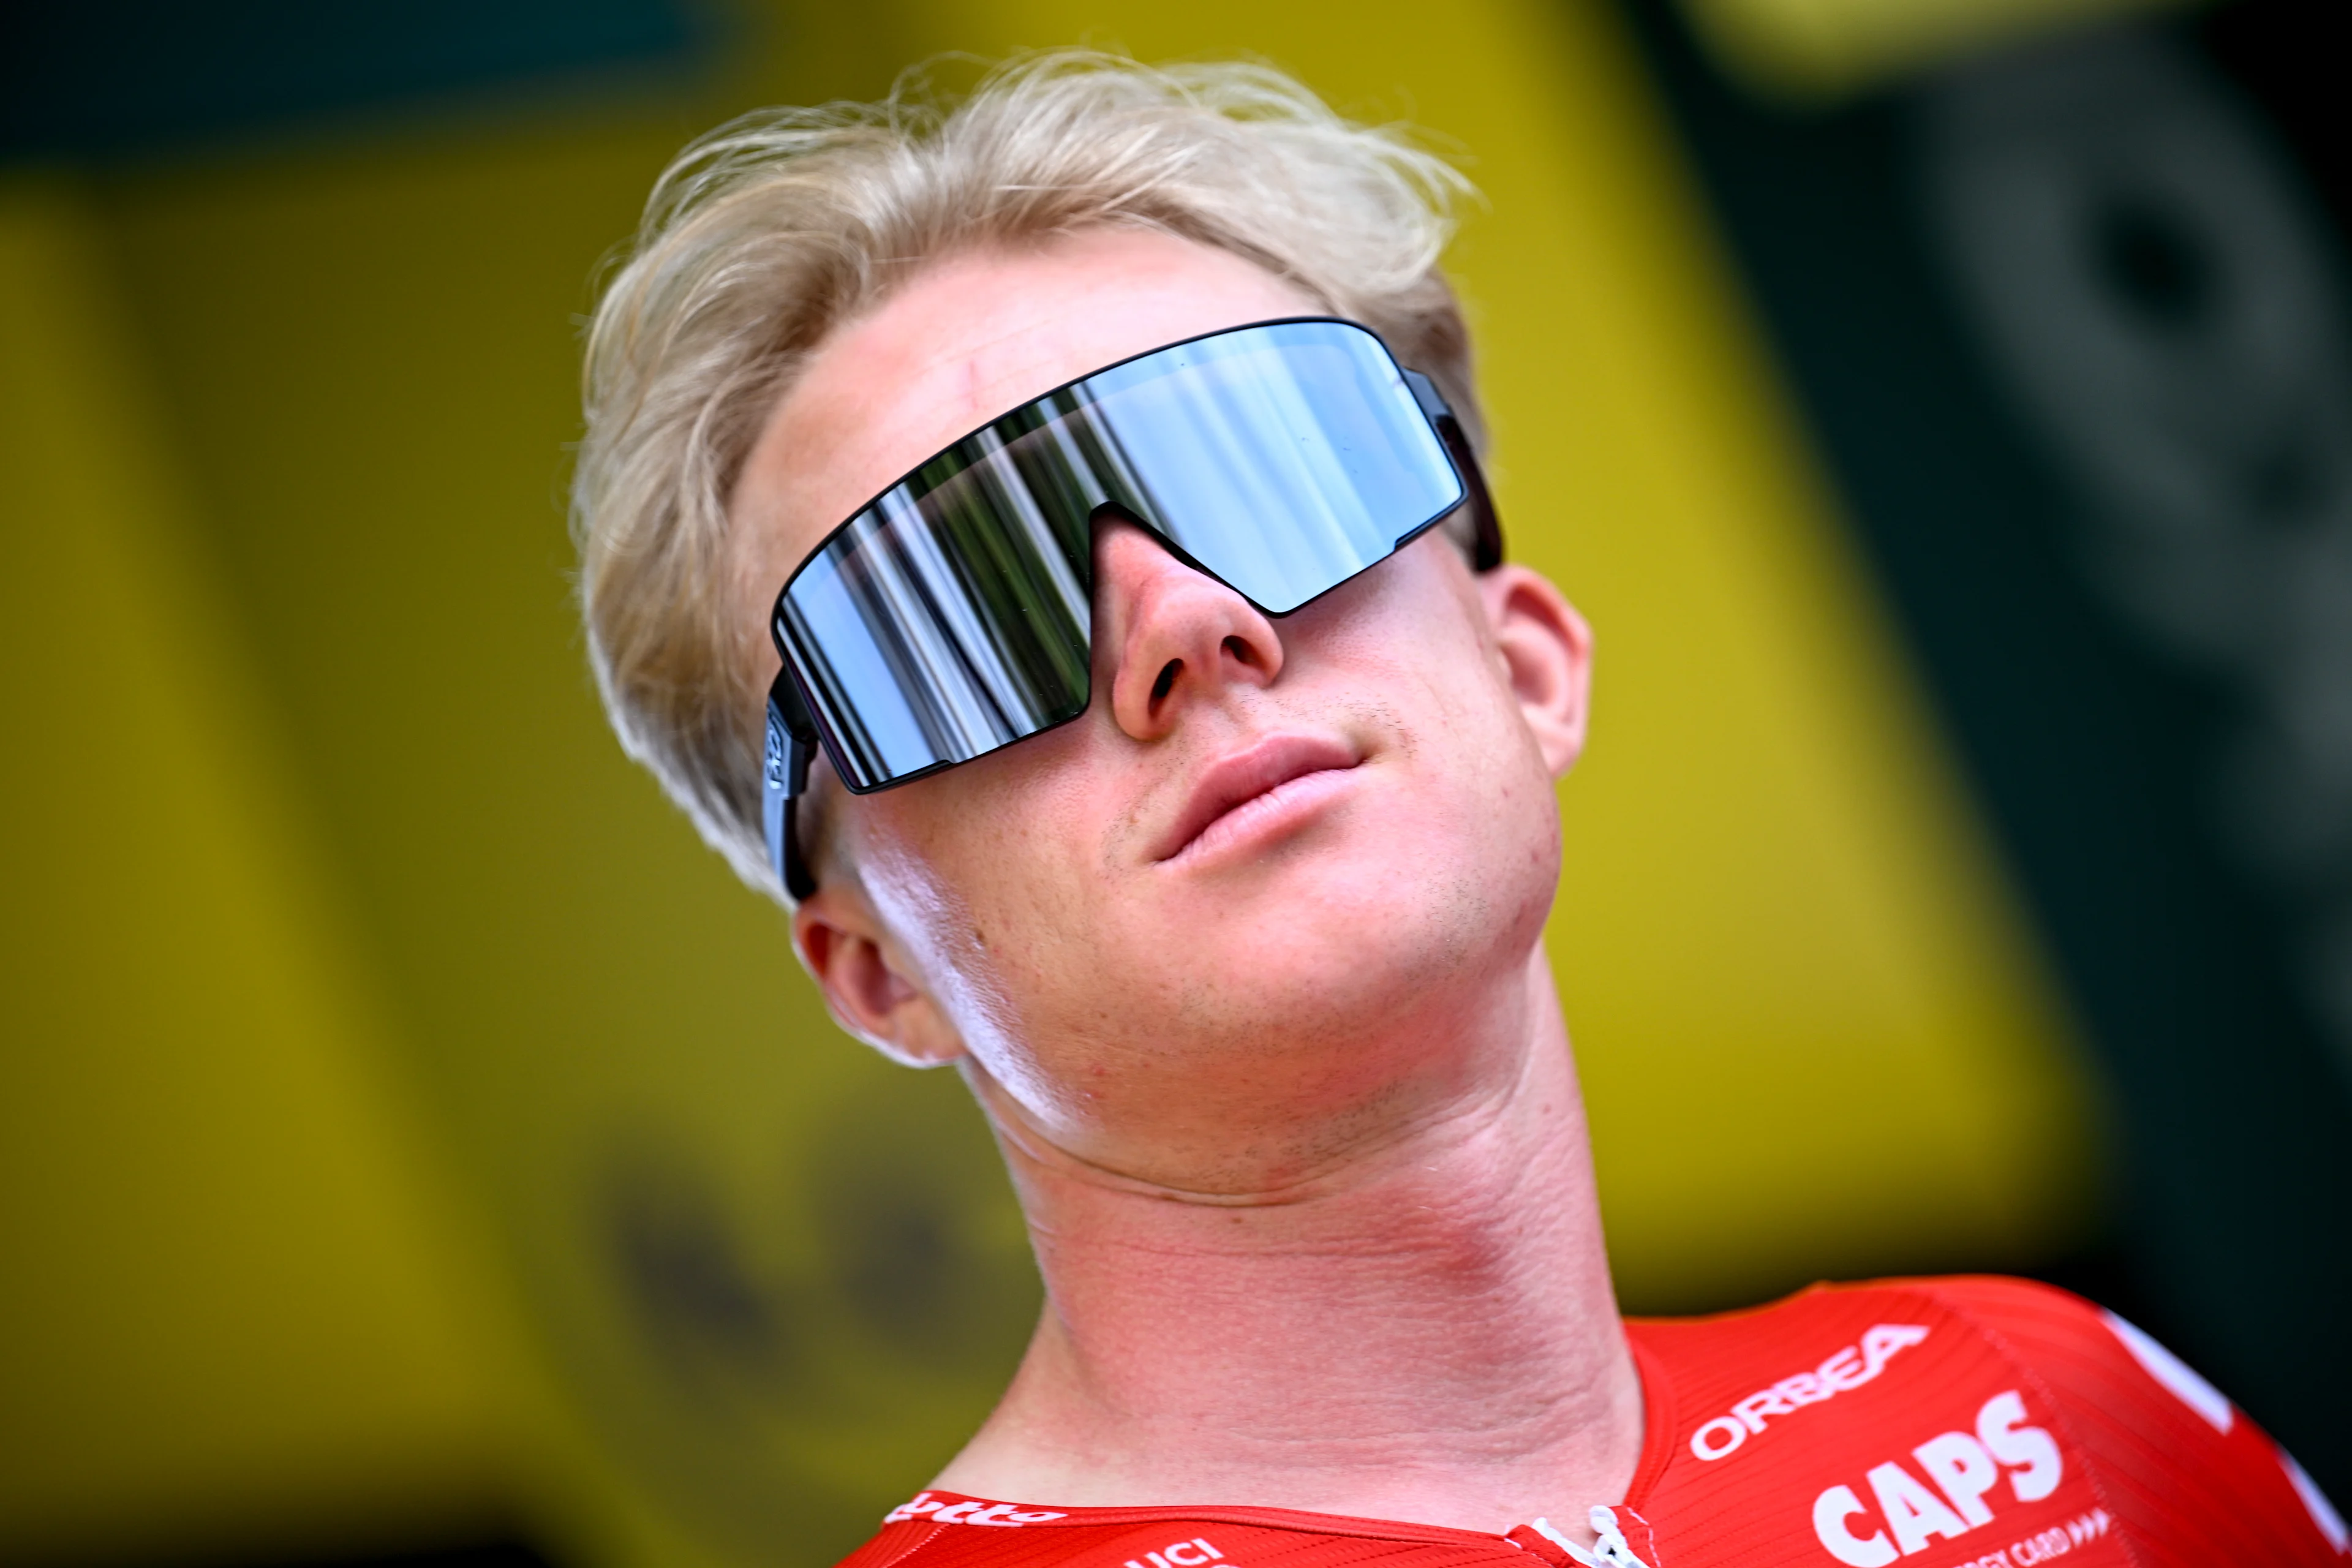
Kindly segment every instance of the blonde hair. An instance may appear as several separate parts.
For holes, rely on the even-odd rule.
[[[572,497],[589,655],[617,735],[748,882],[782,900],[760,826],[764,692],[774,668],[761,623],[738,624],[728,505],[738,473],[772,408],[833,327],[906,280],[919,261],[980,246],[1032,244],[1099,226],[1152,227],[1244,256],[1381,334],[1402,363],[1433,377],[1482,445],[1463,315],[1437,265],[1469,184],[1451,165],[1391,129],[1349,123],[1290,77],[1255,62],[1155,68],[1089,50],[1031,54],[995,69],[951,110],[933,107],[915,77],[880,103],[763,110],[730,122],[688,147],[656,182],[634,246],[602,297],[586,339],[584,431]]]

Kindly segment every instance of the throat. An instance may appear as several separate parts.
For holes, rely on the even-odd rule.
[[[1253,1506],[1369,1517],[1500,1532],[1538,1515],[1581,1520],[1590,1505],[1622,1500],[1643,1446],[1643,1396],[1608,1278],[1580,1095],[1556,1005],[1545,1007],[1505,1089],[1278,1202],[1191,1201],[1090,1176],[1006,1140],[1046,1285],[1047,1308],[1019,1373],[994,1415],[935,1484],[951,1492],[1048,1506]]]

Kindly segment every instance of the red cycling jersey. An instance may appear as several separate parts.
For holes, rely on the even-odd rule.
[[[1591,1512],[1609,1568],[2210,1568],[2214,1563],[2336,1564],[2348,1553],[2346,1525],[2305,1474],[2212,1386],[2131,1325],[2066,1292],[2013,1279],[1958,1278],[1814,1288],[1764,1309],[1703,1319],[1627,1322],[1647,1405],[1644,1448],[1624,1502]],[[1593,1560],[1543,1521],[1504,1534],[1251,1507],[1055,1508],[990,1501],[933,1490],[898,1508],[843,1568],[1523,1568]]]

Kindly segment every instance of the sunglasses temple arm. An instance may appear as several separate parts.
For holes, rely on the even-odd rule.
[[[1460,421],[1433,381],[1421,373],[1406,369],[1402,376],[1422,410],[1431,421],[1459,473],[1465,490],[1465,503],[1471,509],[1475,535],[1472,566],[1482,574],[1502,563],[1504,553],[1499,521],[1477,459]]]
[[[805,791],[809,766],[815,748],[816,733],[789,668],[780,670],[767,698],[763,776],[763,824],[771,867],[794,901],[804,900],[816,890],[816,883],[799,849],[796,830],[796,801]]]

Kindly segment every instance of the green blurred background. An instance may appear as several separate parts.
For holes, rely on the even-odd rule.
[[[891,1069],[833,1031],[789,955],[782,916],[738,887],[610,741],[583,669],[562,511],[582,313],[655,174],[688,136],[750,106],[879,96],[910,60],[1087,41],[1155,58],[1253,52],[1294,70],[1351,114],[1424,126],[1486,192],[1451,258],[1479,330],[1511,548],[1562,582],[1601,635],[1593,752],[1564,788],[1569,863],[1550,936],[1590,1094],[1614,1264],[1629,1310],[1715,1310],[1830,1276],[1969,1268],[2040,1273],[2107,1300],[2177,1344],[2346,1493],[2352,1218],[2352,347],[2342,306],[2347,184],[2325,0],[2154,11],[2086,0],[1460,0],[1460,4],[877,0],[856,6],[664,0],[24,5],[0,11],[0,1561],[17,1564],[829,1563],[955,1450],[1018,1357],[1038,1289],[988,1137],[952,1079]]]

